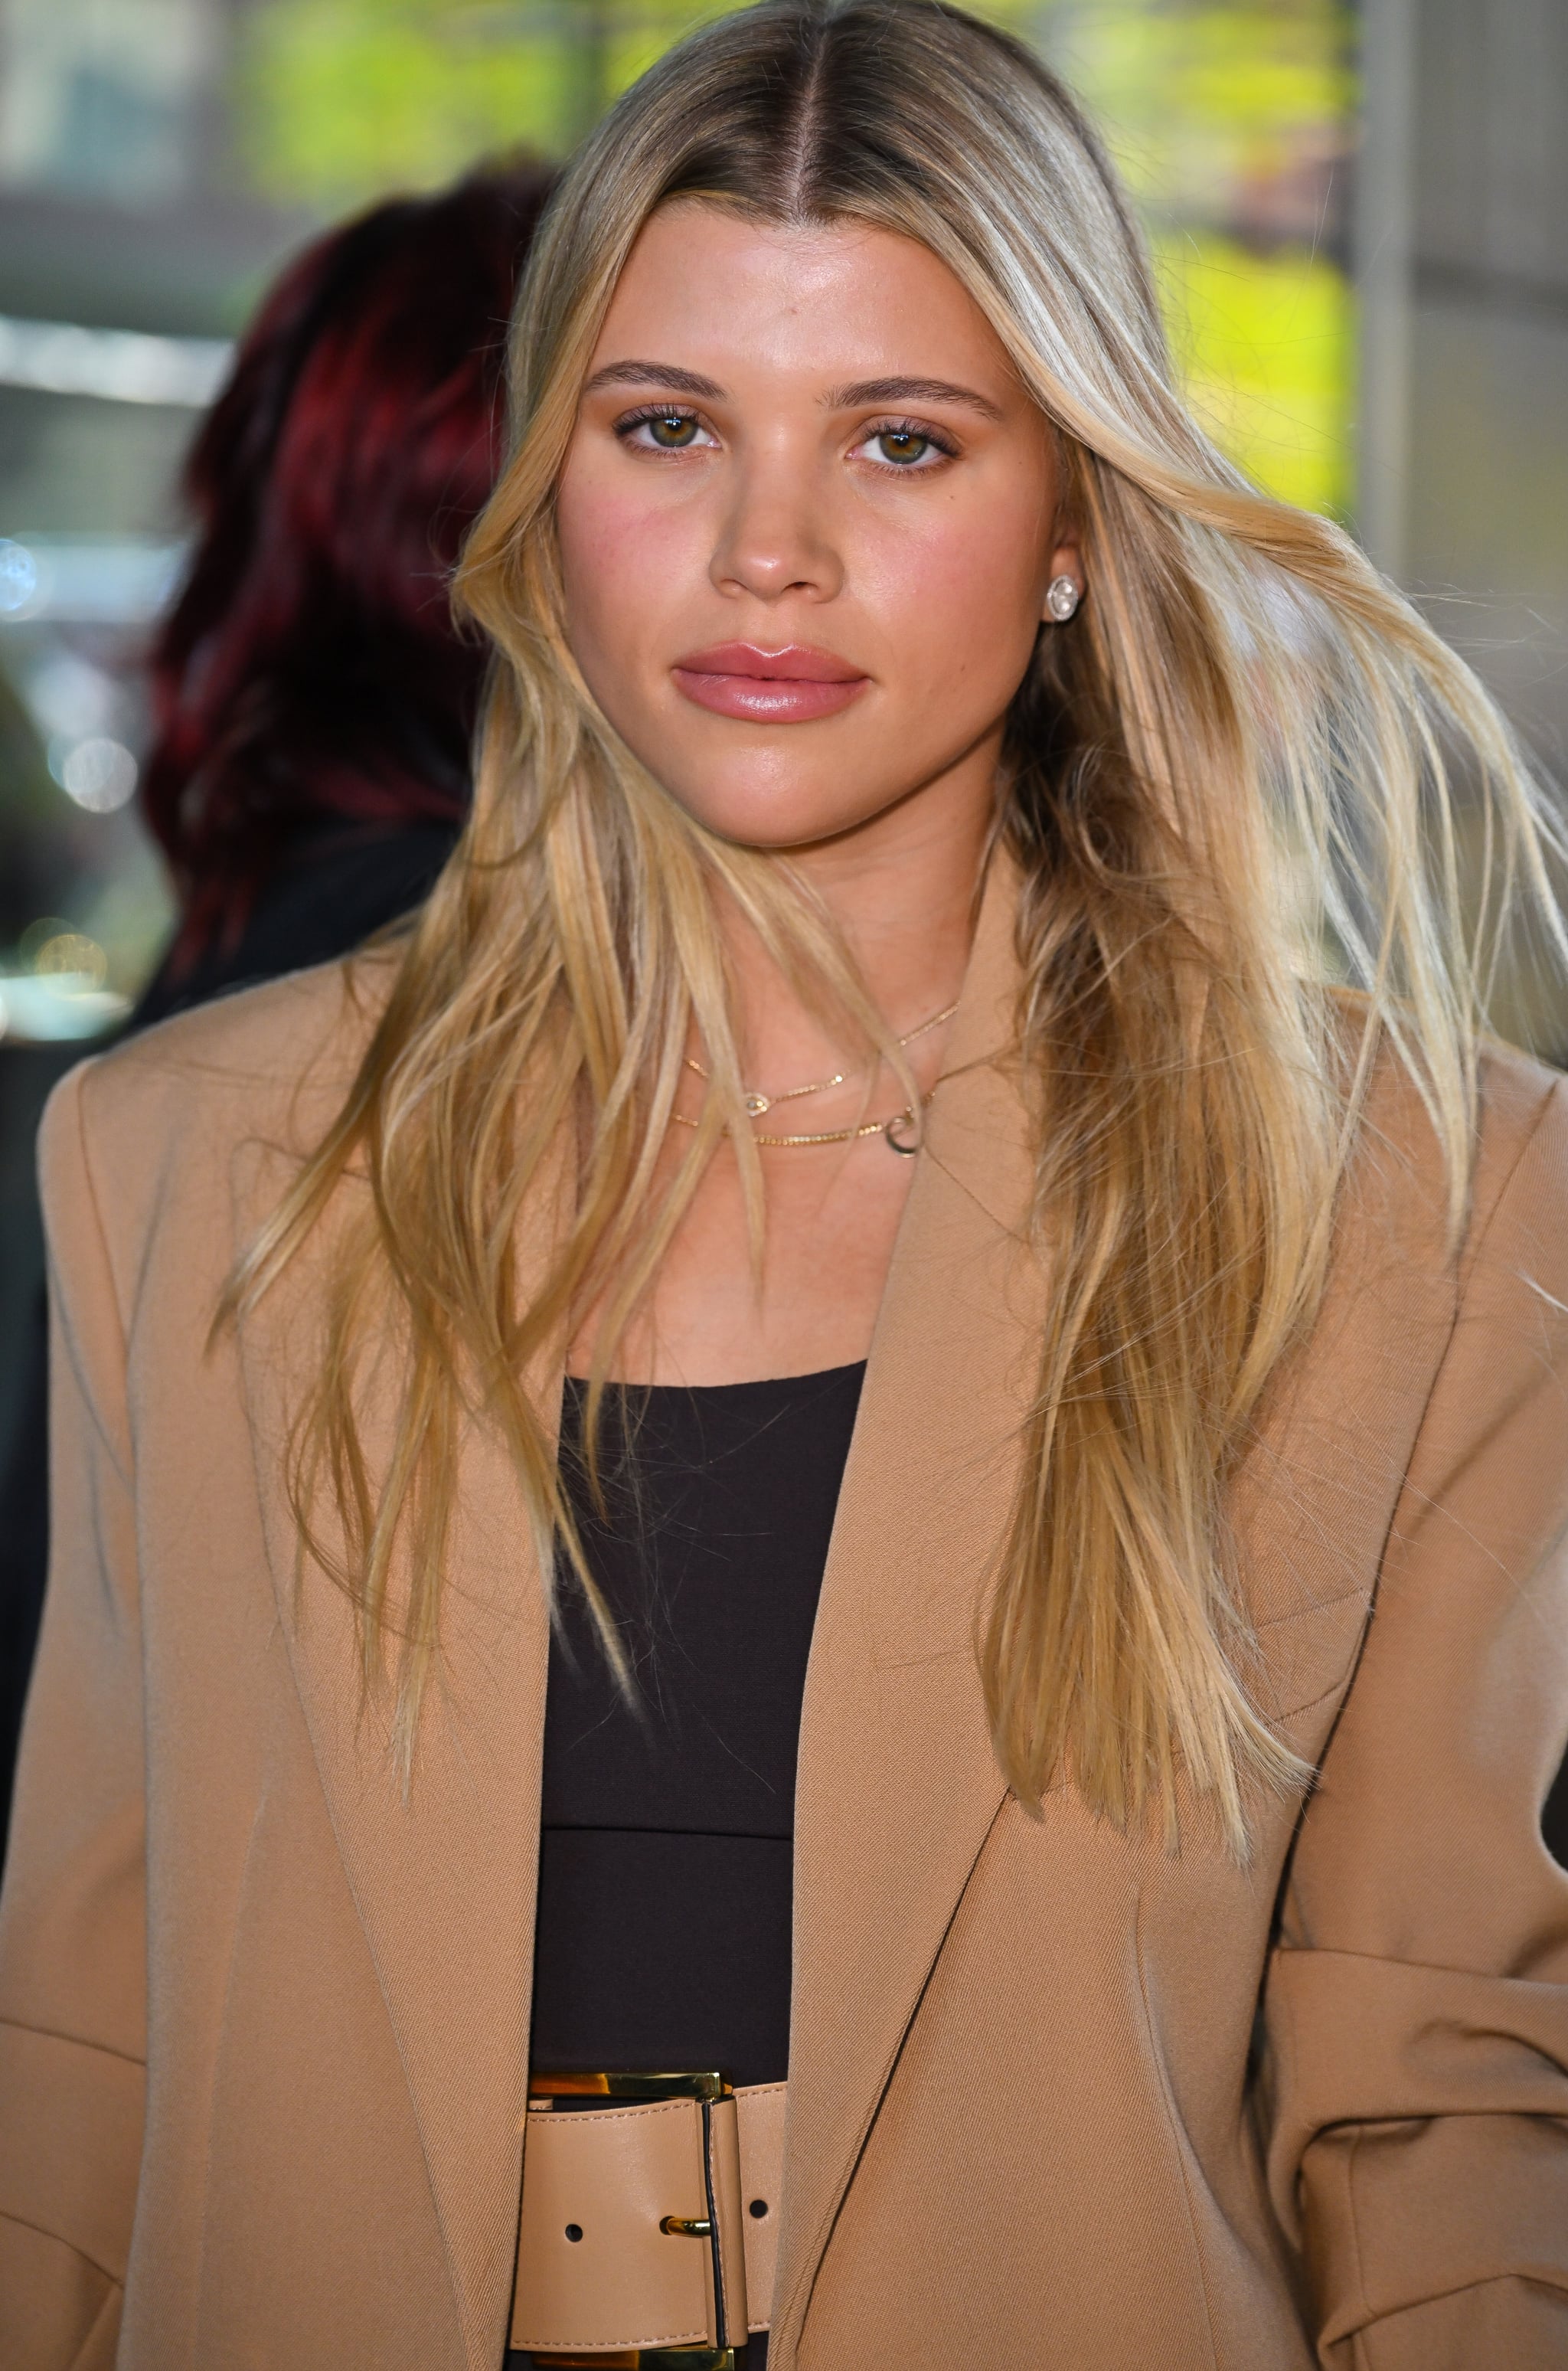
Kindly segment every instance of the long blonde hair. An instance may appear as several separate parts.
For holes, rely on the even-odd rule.
[[[1020,873],[1018,1070],[1039,1127],[1033,1220],[1054,1278],[1011,1515],[978,1648],[998,1764],[1026,1806],[1066,1775],[1095,1811],[1124,1824],[1192,1789],[1244,1851],[1251,1801],[1302,1775],[1244,1686],[1245,1617],[1221,1550],[1220,1502],[1269,1381],[1318,1308],[1360,1090],[1376,1044],[1390,1044],[1416,1078],[1447,1163],[1454,1229],[1461,1225],[1476,1115],[1476,1037],[1502,910],[1518,885],[1549,908],[1539,800],[1481,686],[1332,524],[1263,497],[1216,453],[1181,404],[1141,239],[1099,142],[1061,85],[1021,44],[934,0],[776,0],[699,30],[622,98],[571,168],[533,256],[514,327],[513,454],[460,569],[458,597],[498,651],[467,835],[409,936],[344,1109],[236,1274],[230,1306],[253,1304],[323,1220],[351,1164],[371,1178],[365,1216],[335,1221],[318,1384],[296,1426],[292,1477],[304,1540],[359,1605],[368,1685],[393,1662],[405,1755],[433,1657],[462,1427],[482,1420],[509,1444],[548,1575],[571,1528],[557,1483],[552,1420],[525,1381],[584,1306],[603,1301],[594,1380],[600,1384],[706,1163],[729,1132],[761,1223],[715,893],[732,898],[798,986],[869,1046],[890,1040],[826,918],[785,863],[709,836],[628,755],[590,698],[567,646],[551,502],[599,326],[632,243],[656,206],[698,197],[773,223],[869,222],[923,242],[968,289],[1059,437],[1090,596],[1071,630],[1045,634],[1010,715],[998,828]],[[520,1285],[518,1232],[575,1127],[576,1188],[543,1276]],[[1451,781],[1489,817],[1492,895],[1476,928],[1463,928]],[[360,1424],[363,1379],[394,1322],[403,1389],[388,1455],[374,1467]],[[668,1183],[659,1160],[694,1024],[715,1078],[701,1125]],[[1331,1010],[1335,974],[1365,990],[1359,1038]]]

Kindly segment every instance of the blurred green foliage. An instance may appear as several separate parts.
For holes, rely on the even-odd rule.
[[[479,11],[445,0],[272,0],[246,18],[238,121],[244,131],[247,177],[262,194],[334,213],[397,188],[439,185],[485,152],[522,145],[555,154],[582,114],[583,62],[566,37],[516,39]]]
[[[1268,491],[1305,506],[1347,516],[1351,496],[1355,335],[1353,291],[1337,254],[1357,106],[1354,12],[1344,0],[1053,0],[1023,13],[1042,47],[1098,115],[1116,163],[1148,221],[1171,340],[1194,411],[1220,446]]]
[[[979,12],[1035,40],[1090,103],[1150,226],[1173,340],[1197,411],[1223,447],[1269,490],[1312,507],[1343,513],[1348,501],[1353,341],[1352,295],[1341,266],[1319,250],[1319,230],[1349,144],[1355,99],[1349,0],[979,0]],[[728,11],[732,0],[269,0],[244,12],[237,119],[247,128],[243,172],[264,193],[332,214],[398,187],[436,185],[484,153],[518,147],[563,155],[615,96],[691,24]]]
[[[457,174],[478,155],[518,147],[559,156],[575,144],[610,100],[683,32],[704,17],[729,13],[734,0],[269,0],[247,12],[241,38],[239,120],[246,127],[245,167],[252,185],[265,194],[334,211],[399,187],[433,186]]]
[[[1163,212],[1222,209],[1237,188],[1287,173],[1305,155],[1342,150],[1356,100],[1352,10],[1341,0],[1051,0],[1030,12],[1042,46],[1101,114],[1122,170],[1139,197]]]
[[[1354,308],[1346,276],[1335,264],[1299,248],[1261,256],[1232,239],[1195,230],[1156,235],[1155,255],[1173,350],[1193,411],[1214,441],[1260,484],[1289,503],[1344,516],[1350,495],[1350,420],[1354,392]]]

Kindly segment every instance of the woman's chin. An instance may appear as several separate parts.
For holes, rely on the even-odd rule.
[[[650,763],[648,769],[691,818],[710,832],[744,849],[807,849],[821,839],[836,839],[896,801],[896,787],[882,797],[869,796],[860,769],[794,769],[790,766],[669,766]]]
[[[845,800],[842,785],[808,785],[782,787],[776,782],[752,788],[731,780],[710,786],[673,785],[670,792],[694,819],[716,836],[732,843],[764,851],[799,850],[840,837],[870,820],[882,803]]]

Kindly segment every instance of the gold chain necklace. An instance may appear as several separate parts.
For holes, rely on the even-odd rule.
[[[826,1131],[778,1134],[754,1131],[754,1141],[767,1147],[792,1147],[848,1142],[881,1133],[893,1151],[910,1158],[918,1151],[918,1140],[904,1142],[897,1132],[916,1125],[917,1114],[906,1105],[885,1119]],[[769,1096],[755,1091],[745,1091],[743,1098],[747,1114],[755,1120],[781,1104],[821,1093],[844,1084],[851,1074],[839,1072],[827,1080],[810,1083]],[[956,1001],[896,1039],[901,1050],[952,1017],[957,1009]],[[686,1057],[684,1063],[708,1084],[711,1076],[695,1058]],[[695,1128],[700,1123],[681,1113],[671,1115],[681,1125]]]
[[[755,1090],[744,1091],[743,1101],[749,1116],[755,1118],[763,1116],[772,1108],[781,1104],[827,1091],[845,1083],[851,1073],[836,1073],[825,1081],[813,1082],[769,1096]],[[957,1009],[956,1001],[895,1040],[900,1051],[954,1015]],[[684,1064],[706,1082],[710,1082],[710,1073],[694,1058],[686,1057]]]

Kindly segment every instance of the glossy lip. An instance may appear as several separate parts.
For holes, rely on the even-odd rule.
[[[772,653],[744,642],[732,642],[693,653],[674,665],[671,674],[683,695],[711,712],[743,720],[778,723],[812,721],[841,711],[857,699],[870,680],[862,671],[832,653],[811,646],[790,645]]]

